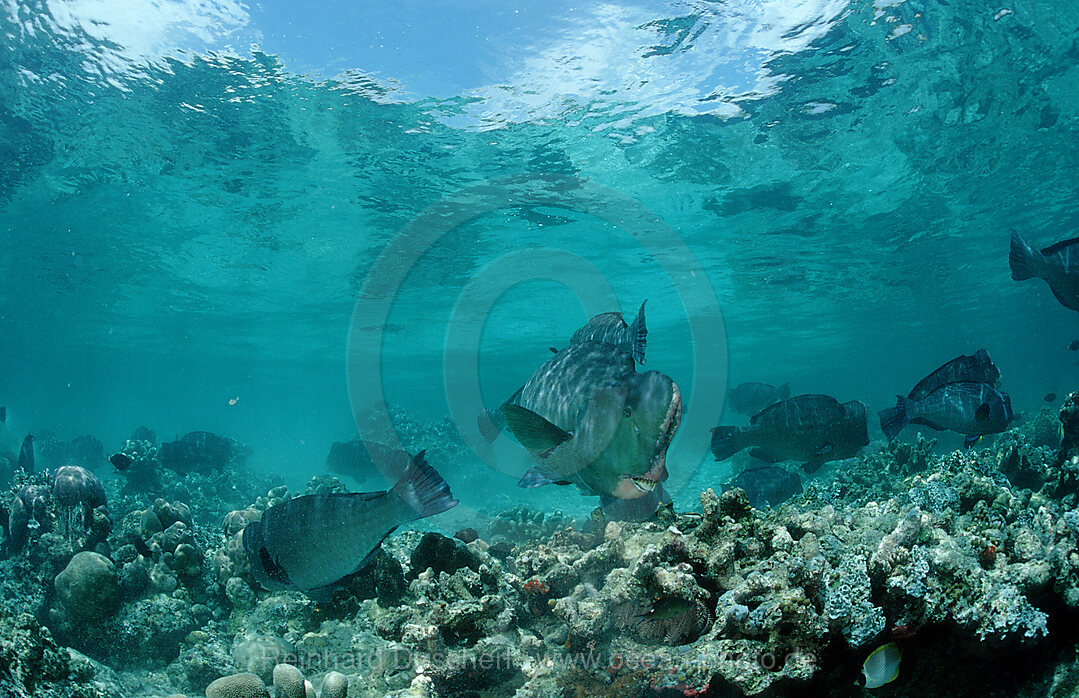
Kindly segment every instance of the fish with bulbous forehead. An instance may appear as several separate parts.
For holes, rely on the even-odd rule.
[[[976,442],[980,436],[1002,432],[1014,418],[1009,395],[995,389],[986,383],[970,382],[958,382],[944,385],[916,400],[897,395],[897,407],[882,410],[879,414],[882,431],[890,441],[908,424],[920,424],[936,430],[950,430],[966,435],[965,445],[969,446]]]
[[[406,466],[397,483],[388,491],[304,495],[275,505],[266,510],[260,521],[250,523],[242,531],[242,541],[255,579],[267,590],[295,589],[316,597],[324,597],[348,577],[364,568],[373,558],[384,539],[402,524],[446,511],[457,504],[444,480],[423,458],[421,453]]]
[[[806,472],[812,472],[825,462],[853,457],[860,448],[868,444],[868,431],[865,405],[857,401],[842,403],[827,395],[810,394],[788,398],[766,408],[752,417],[747,428],[724,426],[715,427],[712,431],[711,448],[717,460],[723,460],[746,448],[753,448],[752,455],[770,462],[789,460],[803,461]]]
[[[675,381],[659,371],[636,372],[633,356],[604,342],[587,341],[571,344],[542,365],[501,408],[509,430],[530,453],[538,464],[528,471],[518,485],[526,488],[550,484],[576,484],[583,493],[600,495],[602,505],[612,504],[622,517],[649,517],[660,503],[668,501],[660,483],[667,479],[666,454],[681,419],[681,396]],[[617,503],[642,499],[639,513],[630,513],[631,508]]]

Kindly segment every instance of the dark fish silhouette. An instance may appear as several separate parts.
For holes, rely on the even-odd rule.
[[[1034,251],[1017,232],[1013,231],[1011,237],[1009,261],[1013,281],[1021,281],[1033,278],[1040,278],[1046,281],[1057,300],[1066,307],[1079,311],[1079,237],[1059,242],[1038,252]]]
[[[1076,339],[1071,342],[1068,347],[1070,351],[1079,351],[1079,339]]]
[[[501,408],[509,429],[538,463],[519,481],[521,487],[535,487],[547,484],[577,484],[584,493],[601,495],[601,505],[613,504],[613,500],[642,500],[641,507],[654,513],[659,504],[669,500],[659,484],[667,479],[666,451],[681,421],[681,398],[677,385],[667,376],[654,370],[637,374],[632,356],[610,344],[590,341],[572,344],[542,365]],[[621,506],[619,516],[626,516],[625,506]]]
[[[34,437],[28,434],[23,440],[18,459],[18,467],[22,469],[27,473],[33,473],[35,466],[34,447],[33,445]]]
[[[798,474],[777,466],[764,466],[745,470],[732,479],[724,489],[739,487],[745,491],[751,505],[758,509],[768,506],[775,506],[784,502],[802,491],[803,487],[801,479]]]
[[[986,350],[980,349],[973,355],[962,355],[946,363],[921,380],[908,394],[908,398],[912,400],[920,400],[942,386],[950,383],[963,382],[983,383],[995,388],[999,384],[1001,373],[992,361]]]
[[[7,414],[6,410],[6,406],[0,406],[0,423],[6,423],[6,418]]]
[[[1055,401],[1057,397],[1056,393],[1051,392],[1046,394],[1043,398],[1044,401],[1051,403]]]
[[[356,439],[346,442],[334,442],[326,459],[327,468],[331,472],[349,476],[359,481],[381,476],[394,483],[414,459],[406,452],[375,442]],[[421,452],[414,457],[421,461],[425,460],[425,452]]]
[[[348,577],[364,568],[377,552],[382,541],[402,524],[446,511],[458,503],[452,496],[449,486],[436,471],[418,456],[407,465],[398,482],[388,491],[322,494],[301,496],[268,508],[260,521],[249,524],[243,529],[242,539],[255,579],[268,590],[296,589],[317,597],[326,596]]]
[[[129,456],[121,452],[119,452],[112,455],[109,459],[110,463],[119,471],[126,471],[135,461]]]
[[[582,344],[588,342],[597,342],[610,345],[632,356],[636,363],[641,364],[645,363],[645,352],[647,341],[647,330],[645,320],[645,305],[647,301],[643,301],[638,313],[632,324],[627,325],[620,312],[603,313],[592,318],[571,337],[570,344]],[[552,351],[558,352],[552,347]]]
[[[194,472],[205,473],[221,469],[236,457],[242,455],[242,451],[238,444],[231,439],[203,431],[194,431],[175,441],[160,444],[158,458],[165,467],[181,473]]]
[[[723,460],[746,448],[753,448],[752,455],[770,462],[789,460],[802,460],[808,473],[816,470],[824,462],[851,457],[863,446],[869,443],[865,406],[861,402],[853,401],[841,404],[835,398],[824,395],[810,394],[789,398],[768,407],[751,418],[747,428],[723,426],[712,429],[711,449],[717,460]]]
[[[732,409],[736,412],[747,415],[754,415],[771,405],[790,397],[790,383],[785,383],[777,388],[769,384],[757,382],[746,382],[728,391],[727,399]]]
[[[908,424],[921,424],[936,430],[950,430],[966,435],[965,443],[968,447],[984,435],[1003,432],[1014,418],[1008,394],[999,391],[984,383],[960,382],[943,385],[922,398],[915,400],[902,396],[897,396],[897,407],[884,410],[879,413],[881,428],[890,442]]]

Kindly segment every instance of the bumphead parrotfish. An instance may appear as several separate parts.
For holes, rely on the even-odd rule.
[[[752,417],[747,428],[720,426],[713,429],[711,445],[716,460],[723,460],[746,448],[753,448],[752,455],[767,461],[802,460],[807,473],[816,470],[823,462],[853,457],[860,448],[869,443],[865,405],[857,401],[842,403],[827,395],[810,394],[788,398],[768,407]]]
[[[890,442],[908,424],[921,424],[936,430],[950,430],[966,435],[965,443],[968,447],[984,435],[1003,432],[1014,418],[1009,396],[985,383],[971,382],[960,382],[943,385],[917,401],[897,395],[897,406],[879,412],[881,428]]]
[[[243,530],[242,539],[254,577],[268,590],[295,589],[316,597],[325,597],[348,577],[364,568],[377,552],[383,540],[402,524],[446,511],[457,504],[443,478],[421,457],[416,457],[406,466],[397,483],[389,491],[319,494],[301,496],[268,508],[260,521],[248,524]]]
[[[571,344],[542,365],[501,408],[508,428],[538,463],[526,473],[518,485],[531,488],[547,484],[577,484],[583,493],[601,496],[601,505],[623,518],[648,518],[660,504],[669,501],[660,484],[667,478],[666,452],[682,418],[680,390],[672,379],[656,370],[637,374],[633,357],[615,346],[604,342],[587,341]],[[633,499],[641,506],[625,506]]]

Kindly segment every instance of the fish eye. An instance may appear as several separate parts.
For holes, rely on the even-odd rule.
[[[627,406],[623,409],[622,413],[624,418],[628,419],[631,417],[632,413],[631,408]]]

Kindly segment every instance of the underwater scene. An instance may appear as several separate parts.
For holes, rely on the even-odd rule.
[[[1038,0],[725,0],[315,2],[213,0],[0,0],[0,698],[708,698],[752,696],[1079,697],[1079,3]]]

